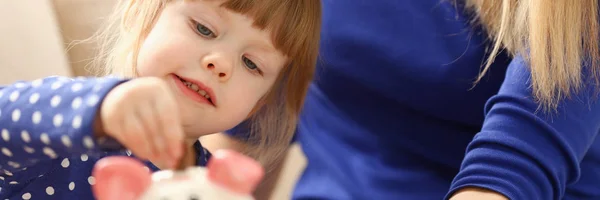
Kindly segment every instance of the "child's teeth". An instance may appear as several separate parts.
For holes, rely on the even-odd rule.
[[[201,89],[197,85],[190,82],[186,81],[182,79],[182,81],[184,84],[185,85],[189,88],[195,91],[202,96],[203,96],[208,99],[210,99],[210,95],[205,91]]]

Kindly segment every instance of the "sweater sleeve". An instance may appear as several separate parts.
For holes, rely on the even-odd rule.
[[[83,78],[73,79],[62,77],[50,77],[30,82],[18,82],[0,89],[0,176],[9,176],[41,161],[78,154],[88,153],[93,154],[97,149],[96,141],[92,138],[94,118],[102,100],[113,87],[124,81],[116,78]]]
[[[517,57],[509,66],[505,80],[498,94],[489,99],[486,106],[486,117],[481,132],[477,134],[468,146],[460,171],[453,181],[447,200],[451,194],[464,187],[473,186],[490,189],[503,194],[512,200],[527,199],[562,199],[566,186],[578,180],[580,173],[580,163],[600,130],[600,103],[595,96],[597,90],[589,77],[584,77],[585,85],[580,92],[568,99],[561,101],[556,111],[550,112],[541,111],[533,100],[530,85],[530,73],[522,58]]]

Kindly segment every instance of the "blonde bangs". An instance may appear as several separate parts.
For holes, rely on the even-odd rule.
[[[271,31],[275,47],[291,58],[299,58],[301,54],[313,49],[309,40],[318,38],[320,26],[320,2],[316,0],[229,0],[223,3],[223,7],[238,13],[246,15],[252,18],[256,27],[263,30],[267,30]]]

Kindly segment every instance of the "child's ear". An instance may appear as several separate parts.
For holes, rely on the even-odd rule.
[[[240,194],[251,195],[262,179],[264,175],[264,169],[259,163],[251,158],[241,154],[232,150],[221,149],[214,152],[207,165],[207,169],[208,179],[215,184]]]
[[[95,164],[92,174],[95,178],[95,183],[92,187],[93,192],[97,200],[113,200],[117,199],[122,200],[135,200],[148,188],[151,183],[151,172],[140,162],[132,158],[121,156],[115,156],[111,157],[107,157],[100,160]]]

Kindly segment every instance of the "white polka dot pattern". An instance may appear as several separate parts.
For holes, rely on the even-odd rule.
[[[84,146],[89,149],[92,149],[94,147],[94,143],[92,139],[90,138],[92,137],[87,136],[86,135],[83,139]]]
[[[36,88],[42,85],[43,83],[43,79],[38,79],[34,81],[33,81],[31,85],[32,87]]]
[[[76,97],[72,102],[71,106],[72,106],[73,109],[77,109],[81,106],[82,102],[82,101],[81,97]]]
[[[20,118],[21,114],[20,110],[19,109],[15,109],[12,113],[12,121],[14,122],[18,122]]]
[[[32,140],[31,139],[28,132],[27,131],[23,131],[21,132],[21,136],[22,140],[26,143],[28,143]]]
[[[91,177],[88,177],[88,182],[90,185],[94,185],[95,183],[95,178],[93,176],[89,176]]]
[[[13,156],[12,152],[8,149],[4,147],[1,149],[1,150],[3,154],[7,156],[7,157],[11,157]]]
[[[83,86],[81,83],[77,83],[73,84],[71,88],[73,92],[76,92],[80,90]]]
[[[18,163],[12,161],[8,161],[7,164],[12,167],[15,168],[20,168],[21,165]]]
[[[53,96],[50,102],[50,104],[52,107],[56,107],[60,104],[61,100],[61,97],[59,95],[55,95],[54,98]]]
[[[51,186],[50,186],[46,188],[46,193],[51,196],[52,195],[53,195],[55,191],[53,187]]]
[[[23,148],[25,152],[26,152],[30,154],[34,153],[35,152],[35,148],[34,150],[33,148],[28,146],[24,146],[24,148]]]
[[[26,193],[22,195],[22,197],[24,200],[28,200],[31,199],[32,195],[30,193]]]
[[[95,95],[90,96],[87,100],[87,104],[88,106],[92,106],[97,104],[99,100],[99,97]]]
[[[29,99],[30,104],[34,104],[38,102],[36,101],[38,101],[40,97],[39,93],[35,93],[31,95]]]
[[[80,116],[75,116],[73,119],[72,124],[72,128],[77,129],[79,129],[81,126],[82,121],[82,117]]]
[[[62,160],[64,161],[61,162],[61,166],[64,168],[68,168],[70,164],[70,163],[69,159],[66,158]]]
[[[33,124],[37,125],[38,124],[40,123],[42,119],[42,115],[41,112],[37,111],[35,112],[34,112],[32,116],[32,120]]]
[[[97,182],[90,173],[94,164],[99,158],[106,155],[98,149],[100,143],[93,138],[93,121],[101,101],[112,88],[125,80],[114,78],[79,78],[75,80],[63,77],[51,77],[30,82],[23,82],[6,87],[0,87],[0,144],[0,188],[10,184],[19,190],[2,190],[3,195],[9,196],[13,199],[94,199],[89,187]],[[121,156],[125,153],[114,152]],[[148,169],[157,169],[153,167]]]
[[[62,87],[62,83],[60,82],[55,82],[51,85],[51,89],[54,90],[58,89],[58,88]]]
[[[53,123],[55,127],[59,128],[62,124],[63,120],[63,116],[60,114],[56,114],[53,119]]]
[[[83,160],[84,162],[88,160],[89,159],[88,155],[84,154],[82,154],[80,158],[82,162]]]
[[[61,140],[64,146],[67,147],[71,147],[72,143],[71,140],[68,135],[63,135],[62,137],[61,135]]]
[[[10,140],[10,132],[9,134],[8,130],[4,129],[2,129],[2,134],[1,132],[2,136],[2,139],[7,142]]]
[[[21,94],[17,91],[15,91],[11,93],[9,97],[10,102],[15,102],[18,98],[20,95]]]
[[[46,133],[41,133],[40,138],[40,139],[44,144],[48,145],[50,144],[50,140],[48,134]]]
[[[79,78],[75,80],[68,78],[55,76],[28,82],[19,82],[7,87],[0,87],[0,109],[9,115],[0,115],[0,170],[5,166],[14,167],[16,162],[22,167],[34,158],[44,160],[49,158],[54,159],[74,151],[80,151],[80,155],[94,148],[94,141],[90,138],[92,121],[95,113],[98,109],[97,104],[111,88],[124,81],[116,78]],[[99,87],[107,89],[101,90],[92,90]],[[10,165],[6,164],[8,161],[14,162]],[[102,81],[98,79],[107,79]]]

